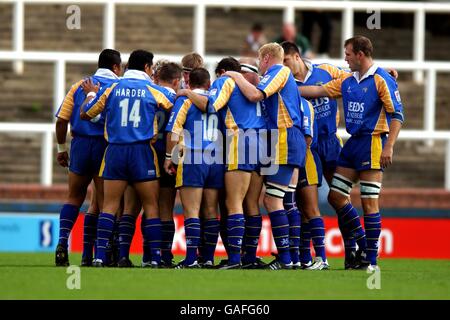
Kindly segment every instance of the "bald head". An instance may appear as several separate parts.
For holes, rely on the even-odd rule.
[[[283,25],[283,29],[282,31],[284,40],[294,42],[296,34],[296,26],[292,23],[286,23]]]

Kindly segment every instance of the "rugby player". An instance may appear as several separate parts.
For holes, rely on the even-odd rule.
[[[152,73],[153,54],[144,50],[136,50],[131,53],[128,64],[128,69],[120,80],[107,89],[102,95],[88,104],[86,113],[82,109],[81,118],[87,120],[94,118],[106,109],[106,134],[109,144],[106,150],[100,170],[100,174],[104,179],[104,206],[98,220],[97,241],[97,248],[93,266],[100,267],[104,266],[107,245],[110,239],[114,224],[115,216],[125,190],[129,183],[133,185],[142,203],[145,216],[145,232],[150,242],[151,252],[151,265],[156,268],[160,267],[161,259],[161,221],[159,217],[158,199],[159,195],[159,169],[156,153],[150,142],[158,133],[156,113],[160,108],[169,110],[173,105],[162,92],[160,88],[150,83],[150,77]]]
[[[201,235],[200,230],[200,211],[203,202],[203,211],[205,222],[215,218],[215,228],[205,228],[205,234],[209,236],[205,240],[203,253],[204,265],[212,267],[214,260],[214,253],[219,233],[218,216],[218,189],[223,188],[223,166],[221,159],[222,147],[219,132],[217,115],[213,114],[209,115],[201,112],[187,96],[178,96],[167,127],[166,157],[164,168],[168,174],[173,175],[175,170],[173,159],[176,144],[182,145],[182,157],[177,161],[176,178],[176,187],[180,189],[180,195],[185,217],[186,257],[176,268],[200,268],[197,253]],[[190,73],[188,86],[195,92],[207,96],[210,85],[210,74],[205,68],[195,68]],[[219,163],[215,160],[219,158]]]
[[[284,56],[282,47],[275,43],[269,43],[259,49],[260,72],[264,77],[256,87],[250,83],[239,72],[227,72],[226,74],[233,78],[242,92],[250,101],[257,102],[262,101],[263,108],[267,115],[267,127],[271,130],[270,143],[275,150],[275,154],[266,173],[265,179],[266,191],[264,198],[264,204],[269,214],[274,238],[278,251],[278,257],[267,266],[274,270],[283,269],[292,269],[292,261],[289,248],[289,221],[283,203],[283,199],[290,186],[296,186],[298,177],[298,168],[303,167],[305,163],[306,146],[305,135],[312,136],[311,128],[304,120],[304,112],[301,106],[301,98],[290,69],[282,65]],[[273,168],[274,173],[270,172]]]
[[[207,106],[209,114],[218,113],[226,131],[226,148],[225,161],[226,165],[225,180],[225,201],[227,210],[226,223],[226,232],[221,233],[222,238],[227,244],[228,260],[219,268],[224,269],[233,269],[241,267],[241,251],[245,251],[242,260],[242,268],[256,268],[261,265],[257,262],[256,252],[262,224],[262,218],[259,212],[258,200],[262,185],[262,180],[259,175],[260,166],[259,157],[259,147],[265,145],[261,137],[260,139],[259,131],[266,128],[266,122],[262,115],[260,104],[249,101],[241,92],[232,78],[224,74],[228,71],[241,72],[242,68],[240,62],[231,57],[221,59],[217,66],[216,71],[218,78],[211,86],[209,99],[203,98],[192,92],[186,91],[187,95],[192,98],[204,112]],[[255,67],[248,65],[244,67],[244,72],[248,72],[246,68],[254,74]],[[247,240],[243,246],[244,234]],[[244,213],[244,203],[248,211]],[[254,188],[250,194],[250,185]],[[248,77],[254,79],[253,75]]]
[[[332,181],[328,200],[335,209],[343,227],[348,229],[357,242],[358,250],[353,268],[378,269],[377,262],[378,243],[381,230],[381,219],[378,200],[382,184],[383,170],[392,163],[393,149],[404,119],[403,108],[397,84],[394,78],[383,69],[378,67],[372,59],[373,47],[371,42],[368,38],[361,36],[355,36],[345,41],[345,59],[353,73],[345,75],[322,86],[304,86],[301,90],[303,95],[309,98],[326,97],[335,98],[342,97],[343,101],[346,129],[351,136],[344,146],[339,157],[335,174]],[[350,199],[350,193],[354,184],[360,181],[361,198],[364,214],[365,232],[362,227],[357,211],[352,205]]]
[[[80,208],[85,199],[88,186],[93,179],[95,184],[94,193],[100,210],[103,203],[103,183],[98,174],[103,156],[107,143],[104,137],[104,125],[103,121],[91,122],[83,122],[79,117],[79,109],[87,97],[82,87],[84,79],[74,84],[68,92],[56,114],[56,134],[58,145],[57,162],[63,167],[68,167],[69,175],[68,179],[69,191],[67,199],[60,212],[60,224],[59,239],[55,254],[55,266],[69,266],[68,251],[68,240],[79,213]],[[92,77],[92,81],[99,89],[109,87],[112,83],[116,82],[121,74],[121,59],[119,51],[106,49],[99,54],[98,69]],[[85,215],[84,226],[82,267],[91,265],[96,231],[98,211],[92,210]],[[69,121],[70,122],[72,139],[70,150],[70,158],[66,144],[66,139]],[[89,209],[95,209],[92,205]]]

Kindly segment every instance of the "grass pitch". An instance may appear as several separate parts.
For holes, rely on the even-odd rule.
[[[66,268],[57,268],[53,266],[54,254],[42,254],[0,253],[0,299],[170,299],[225,299],[362,299],[450,299],[450,260],[430,260],[382,259],[380,263],[381,273],[381,289],[369,290],[366,285],[369,275],[364,271],[344,271],[343,266],[343,259],[329,259],[332,269],[327,271],[286,270],[282,271],[258,270],[213,270],[199,269],[195,270],[145,269],[137,267],[132,269],[102,268],[81,268],[81,290],[67,290],[66,282],[70,274],[66,273]],[[70,259],[72,264],[79,263],[81,258],[79,254],[71,254]],[[140,265],[140,256],[131,256],[135,265]]]

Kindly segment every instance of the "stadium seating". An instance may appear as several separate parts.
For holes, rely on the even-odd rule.
[[[193,8],[173,8],[119,5],[116,10],[116,48],[124,52],[128,52],[138,47],[151,50],[155,52],[183,54],[192,50]],[[81,30],[69,30],[65,27],[66,5],[26,5],[25,16],[25,50],[44,50],[98,52],[102,47],[103,7],[94,5],[81,6]],[[0,102],[0,121],[18,121],[49,122],[53,113],[53,65],[49,63],[25,63],[24,75],[13,74],[10,62],[0,62],[0,86],[3,90]],[[207,10],[206,50],[208,54],[227,55],[238,55],[240,47],[252,21],[263,21],[268,39],[274,38],[280,30],[282,22],[282,11],[248,10],[212,8]],[[443,142],[436,142],[432,149],[419,142],[399,141],[396,150],[394,164],[385,178],[385,187],[442,187],[444,182],[444,164],[445,150]],[[0,182],[5,183],[39,183],[40,143],[39,136],[31,134],[2,134],[0,136]],[[358,13],[355,17],[355,32],[375,37],[376,57],[387,59],[410,59],[412,50],[412,30],[392,26],[390,31],[377,34],[366,30],[364,25],[358,24]],[[422,129],[423,123],[424,85],[414,84],[409,73],[401,73],[399,81],[400,90],[405,107],[406,129]],[[450,126],[450,97],[446,94],[450,89],[449,75],[438,74],[436,108],[436,129],[448,130]],[[11,50],[11,27],[12,5],[0,4],[0,50]],[[444,59],[443,52],[449,53],[450,48],[448,38],[436,36],[427,31],[426,59]],[[66,88],[83,76],[95,70],[95,65],[79,64],[67,64]],[[339,57],[342,49],[340,34],[340,14],[332,13],[333,30],[331,57]],[[54,163],[54,183],[65,183],[67,172]],[[301,21],[301,13],[297,11],[297,21]],[[412,16],[402,19],[408,21]]]

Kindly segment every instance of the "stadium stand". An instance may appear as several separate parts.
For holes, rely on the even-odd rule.
[[[119,51],[128,52],[137,47],[149,49],[155,52],[181,54],[192,51],[193,9],[189,7],[167,7],[118,5],[116,9],[116,46]],[[25,29],[24,50],[41,50],[98,52],[102,45],[102,28],[98,27],[103,15],[103,8],[99,5],[80,5],[82,16],[82,30],[70,30],[65,27],[66,5],[33,5],[25,5]],[[4,122],[48,122],[52,119],[53,79],[53,64],[25,62],[24,74],[18,75],[12,72],[12,63],[2,61],[0,65],[0,85],[3,97],[0,101],[0,119]],[[268,38],[272,38],[279,33],[282,23],[282,11],[207,8],[206,54],[226,55],[238,54],[240,46],[251,21],[264,21]],[[432,148],[413,141],[398,141],[394,164],[386,175],[384,184],[387,188],[403,186],[428,188],[442,187],[444,179],[445,142],[435,142]],[[39,183],[40,138],[32,134],[16,134],[0,133],[0,183]],[[383,14],[383,22],[390,31],[382,33],[365,29],[365,13],[355,13],[355,34],[361,33],[375,39],[376,57],[383,59],[411,59],[412,47],[412,14],[390,13]],[[424,85],[414,83],[409,73],[400,73],[399,85],[405,107],[405,129],[422,129],[423,125]],[[426,58],[431,60],[448,59],[446,55],[450,49],[450,42],[442,29],[436,28],[438,24],[449,30],[448,15],[434,15],[431,20],[427,18],[426,47]],[[447,131],[450,127],[450,99],[446,93],[450,90],[449,75],[438,73],[436,105],[436,129]],[[0,4],[0,50],[9,50],[12,45],[12,4]],[[79,78],[95,70],[95,64],[66,64],[66,89]],[[331,57],[339,58],[341,51],[341,14],[333,12],[332,19],[333,29]],[[54,163],[54,183],[65,183],[67,173]],[[303,12],[296,12],[296,18],[299,22]]]

